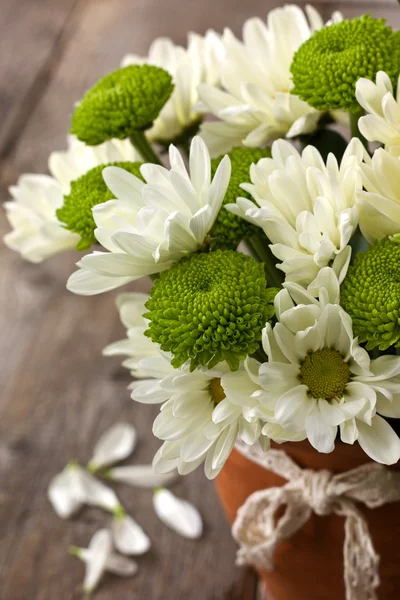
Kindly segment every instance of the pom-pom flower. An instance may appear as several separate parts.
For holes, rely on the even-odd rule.
[[[140,163],[121,162],[117,162],[95,167],[71,183],[70,193],[64,197],[64,201],[63,206],[56,211],[57,218],[63,223],[66,229],[79,235],[80,239],[77,245],[77,250],[85,250],[97,241],[94,234],[95,224],[92,212],[92,208],[109,200],[113,199],[113,194],[106,185],[102,176],[103,169],[108,166],[114,166],[122,168],[140,178]]]
[[[224,205],[230,203],[235,203],[237,198],[241,196],[250,198],[250,195],[243,191],[240,187],[241,184],[250,181],[250,168],[253,163],[257,163],[262,158],[271,156],[271,152],[269,148],[264,149],[242,148],[236,148],[228,153],[232,167],[232,173],[229,185],[223,202],[223,206],[218,215],[210,234],[213,239],[211,243],[212,247],[231,249],[236,249],[239,243],[245,238],[257,234],[258,230],[254,225],[226,210]],[[223,157],[222,156],[211,160],[212,173],[214,174]]]
[[[375,79],[377,71],[385,70],[394,84],[397,79],[400,66],[400,39],[389,26],[385,25],[384,19],[373,19],[369,14],[352,20],[345,20],[315,32],[296,52],[291,67],[294,85],[292,92],[318,110],[335,109],[341,108],[351,111],[357,109],[356,92],[356,83],[359,78]]]
[[[239,367],[239,362],[258,350],[263,325],[273,316],[272,300],[277,290],[267,290],[263,265],[239,252],[218,250],[207,254],[196,254],[180,262],[161,274],[154,283],[146,307],[149,312],[144,315],[150,322],[146,335],[160,345],[161,350],[169,352],[173,355],[172,365],[177,368],[190,359],[192,370],[199,365],[206,365],[210,368],[225,360],[233,371]]]
[[[396,97],[394,93],[392,82],[387,73],[379,71],[376,77],[376,83],[364,78],[358,80],[356,86],[356,96],[359,103],[367,114],[359,119],[358,124],[359,129],[363,136],[369,141],[382,143],[391,154],[400,155],[400,92],[399,79],[397,83]]]
[[[325,164],[318,150],[308,145],[301,154],[287,141],[276,141],[272,146],[272,158],[262,159],[250,169],[251,183],[241,186],[255,199],[238,198],[236,204],[226,204],[227,209],[261,227],[272,244],[271,251],[282,263],[277,265],[286,275],[286,280],[294,281],[306,286],[312,282],[321,268],[332,265],[341,280],[346,272],[351,251],[348,244],[358,224],[358,212],[355,206],[357,190],[361,189],[361,177],[356,168],[367,155],[359,139],[353,139],[347,148],[339,167],[334,155],[330,154]]]
[[[132,65],[117,70],[101,78],[93,87],[88,90],[76,107],[72,117],[71,132],[88,145],[96,145],[112,138],[123,139],[127,138],[137,130],[142,130],[150,127],[171,94],[173,89],[172,79],[169,73],[158,67],[147,65]]]
[[[55,254],[75,247],[79,240],[79,236],[63,227],[56,215],[57,209],[61,208],[64,202],[63,195],[69,194],[71,182],[81,176],[89,170],[100,164],[115,161],[137,161],[141,158],[129,141],[112,140],[95,147],[89,147],[70,135],[68,139],[68,147],[66,151],[54,152],[50,155],[48,163],[51,175],[24,174],[10,190],[13,200],[5,203],[6,214],[13,230],[5,235],[4,241],[7,246],[20,253],[24,259],[34,263],[39,263]]]
[[[350,267],[341,288],[341,303],[352,319],[354,331],[361,342],[367,342],[367,349],[378,348],[383,351],[392,346],[400,347],[400,243],[386,238],[370,248],[364,253],[358,253],[353,266]]]
[[[221,122],[206,122],[201,127],[201,134],[208,146],[213,157],[229,151],[235,146],[261,147],[269,141],[282,136],[292,137],[313,132],[316,128],[321,114],[304,101],[290,93],[291,86],[290,65],[295,52],[310,36],[314,30],[323,27],[323,20],[317,12],[310,7],[306,8],[307,18],[298,6],[289,5],[269,12],[266,24],[259,17],[247,20],[243,29],[243,42],[239,41],[229,29],[225,30],[223,37],[224,55],[221,61],[221,78],[222,90],[214,86],[203,84],[199,86],[200,99],[212,114],[219,118]],[[335,14],[334,19],[339,20],[341,14]]]
[[[364,189],[359,189],[357,193],[357,204],[359,212],[360,228],[364,236],[371,244],[388,236],[394,235],[400,232],[400,190],[399,186],[400,170],[400,157],[393,156],[384,149],[379,149],[374,152],[372,160],[367,157],[360,167]]]
[[[192,140],[189,160],[190,177],[178,149],[171,145],[169,153],[171,170],[152,164],[143,164],[140,170],[145,183],[133,175],[116,167],[109,167],[103,170],[103,177],[116,199],[97,206],[93,209],[93,216],[97,226],[95,237],[110,252],[95,252],[84,257],[78,264],[81,269],[72,275],[67,286],[73,292],[85,295],[95,294],[113,289],[143,276],[161,272],[185,256],[200,249],[204,244],[219,212],[230,178],[230,162],[228,156],[222,160],[212,180],[209,153],[204,143],[198,136]]]
[[[211,85],[219,85],[219,65],[221,54],[223,50],[220,36],[210,29],[204,37],[194,33],[189,33],[187,49],[177,45],[167,38],[158,38],[151,44],[147,58],[132,54],[126,55],[122,62],[122,66],[145,63],[163,68],[173,77],[174,89],[170,97],[161,110],[150,129],[146,130],[146,136],[149,140],[158,142],[164,145],[184,141],[198,129],[203,113],[198,106],[198,93],[197,88],[200,83],[207,83]]]
[[[357,441],[366,453],[375,461],[386,464],[394,464],[400,459],[400,439],[390,426],[381,416],[400,416],[400,386],[398,382],[400,371],[400,357],[386,355],[372,361],[366,350],[360,347],[353,335],[351,318],[339,305],[330,303],[337,300],[337,292],[333,285],[334,299],[329,289],[320,288],[321,301],[317,301],[300,286],[290,283],[276,296],[275,305],[278,322],[273,328],[268,323],[263,334],[263,346],[269,361],[261,365],[259,371],[259,383],[265,390],[259,397],[261,410],[252,412],[267,422],[263,429],[263,433],[280,441],[307,438],[319,452],[333,452],[339,427],[341,440],[352,445]],[[297,299],[300,303],[296,305],[292,299]]]
[[[149,376],[157,378],[133,383],[132,399],[148,404],[161,404],[161,410],[154,423],[153,430],[154,435],[165,441],[154,457],[153,465],[156,473],[168,473],[177,469],[181,476],[190,473],[203,463],[206,476],[210,479],[216,477],[224,465],[238,439],[249,445],[259,442],[268,449],[269,440],[261,435],[261,420],[250,413],[258,406],[258,395],[261,389],[256,380],[259,363],[253,359],[248,359],[236,372],[230,372],[229,367],[225,362],[212,369],[188,372],[187,366],[174,370],[167,358],[161,356],[158,361],[144,359],[140,364],[142,369],[149,368]],[[155,368],[158,364],[159,370],[158,378]]]

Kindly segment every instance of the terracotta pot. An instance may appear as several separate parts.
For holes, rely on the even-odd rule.
[[[344,519],[335,515],[322,517],[313,515],[301,530],[277,547],[275,555],[275,568],[272,572],[263,571],[259,572],[265,591],[265,600],[345,600],[343,570]],[[360,509],[367,518],[374,547],[381,557],[380,568],[381,585],[378,590],[378,600],[400,600],[400,503],[391,503],[379,508],[371,510],[359,504]],[[216,488],[230,524],[235,520],[237,511],[249,495],[258,490],[284,485],[286,481],[246,458],[234,449],[221,473],[216,480]],[[320,454],[311,447],[307,441],[300,443],[287,443],[275,447],[285,451],[300,467],[315,469],[327,469],[337,473],[349,470],[370,461],[358,445],[350,446],[339,443],[331,454]]]

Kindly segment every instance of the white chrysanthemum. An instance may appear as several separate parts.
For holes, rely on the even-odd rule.
[[[157,38],[150,47],[148,57],[142,57],[132,54],[125,56],[122,62],[122,66],[146,63],[163,68],[171,74],[175,88],[172,94],[152,126],[146,133],[148,139],[166,144],[171,142],[183,134],[185,130],[195,126],[203,116],[196,106],[198,102],[198,93],[197,88],[200,83],[207,83],[213,85],[219,85],[219,71],[218,67],[223,50],[220,36],[210,29],[204,37],[193,33],[189,33],[187,49],[175,44],[168,38]]]
[[[93,216],[97,226],[95,237],[109,252],[93,252],[77,263],[80,269],[70,277],[67,286],[73,292],[84,295],[90,295],[111,290],[143,276],[153,274],[169,268],[174,263],[190,253],[195,252],[202,246],[219,212],[229,182],[231,169],[229,157],[225,157],[220,163],[212,181],[210,155],[202,139],[196,136],[191,143],[189,166],[190,176],[178,150],[171,144],[169,153],[171,170],[155,164],[142,164],[141,173],[146,183],[120,168],[108,167],[104,169],[103,176],[108,186],[117,199],[96,206],[93,210]]]
[[[90,147],[71,136],[68,140],[68,150],[61,152],[53,152],[49,158],[49,169],[52,176],[32,174],[22,175],[15,186],[11,186],[10,191],[13,200],[5,203],[6,214],[13,230],[4,236],[4,242],[10,248],[20,253],[23,258],[34,263],[38,263],[55,254],[75,247],[81,237],[65,229],[56,216],[56,210],[62,206],[64,195],[69,193],[70,183],[97,165],[118,161],[134,161],[141,160],[129,141],[112,140],[95,147]]]
[[[276,314],[278,322],[273,329],[268,323],[263,333],[263,347],[270,361],[261,365],[259,372],[259,382],[265,390],[260,397],[261,408],[259,414],[269,423],[263,427],[263,433],[281,441],[285,441],[285,431],[289,432],[288,440],[295,434],[307,438],[318,451],[328,453],[334,449],[338,428],[342,442],[353,444],[357,441],[363,449],[373,460],[386,464],[396,463],[400,457],[400,440],[389,424],[381,416],[400,417],[400,357],[385,355],[373,361],[353,336],[351,318],[338,304],[331,304],[330,293],[322,287],[320,302],[316,300],[297,284],[288,283],[276,298]],[[301,303],[295,305],[292,298]],[[337,288],[334,295],[337,300]]]
[[[393,155],[400,155],[400,77],[397,87],[396,98],[394,95],[392,83],[388,75],[382,71],[377,72],[376,83],[368,79],[362,78],[357,81],[356,88],[356,96],[359,103],[365,110],[368,114],[360,118],[358,122],[359,129],[364,137],[371,142],[379,142],[385,145],[386,150],[390,151]]]
[[[257,394],[261,392],[259,385],[254,382],[259,363],[251,359],[237,371],[231,373],[228,366],[221,363],[217,369],[189,372],[184,368],[177,370],[172,368],[169,362],[160,356],[159,360],[146,359],[141,362],[142,369],[149,368],[149,375],[155,377],[159,370],[159,378],[133,384],[132,399],[145,403],[162,403],[161,411],[154,423],[153,434],[164,442],[154,459],[155,472],[169,472],[176,469],[183,475],[189,473],[205,461],[205,473],[208,478],[214,478],[222,468],[238,438],[249,444],[253,444],[259,439],[261,432],[261,421],[250,413],[258,405]]]
[[[225,30],[223,37],[225,53],[221,63],[221,74],[222,90],[206,84],[199,85],[199,94],[202,102],[212,114],[218,117],[222,122],[207,122],[202,125],[201,133],[214,157],[229,151],[235,146],[243,145],[251,147],[259,147],[271,140],[284,136],[291,137],[312,132],[316,129],[321,113],[290,93],[292,86],[290,67],[294,53],[309,38],[313,31],[323,27],[322,19],[316,10],[311,7],[306,7],[308,21],[302,10],[293,4],[269,12],[266,25],[260,18],[253,18],[246,21],[243,30],[243,42],[239,41],[229,29]],[[332,17],[336,21],[341,20],[341,15],[337,13]]]
[[[140,370],[139,361],[144,358],[159,355],[159,348],[150,338],[144,335],[145,330],[148,329],[148,321],[142,316],[146,312],[145,303],[149,299],[149,294],[135,293],[125,293],[117,296],[116,302],[122,323],[127,328],[127,338],[115,342],[108,345],[103,351],[103,355],[108,356],[124,355],[128,358],[122,363],[124,367],[128,368],[134,378],[141,378],[147,375]]]
[[[400,233],[400,190],[399,186],[400,170],[400,158],[383,149],[379,149],[374,152],[372,160],[368,159],[360,167],[362,175],[362,181],[365,191],[361,188],[357,195],[360,224],[361,232],[371,244],[387,236]]]
[[[306,286],[315,278],[321,268],[332,265],[341,280],[345,276],[351,252],[349,241],[358,224],[358,212],[356,206],[356,192],[362,188],[360,172],[356,168],[367,155],[360,141],[355,138],[348,145],[339,167],[335,155],[329,154],[326,165],[317,149],[308,145],[301,154],[287,141],[279,140],[272,144],[272,158],[262,159],[250,169],[251,183],[241,186],[252,195],[255,201],[239,197],[236,204],[226,204],[227,209],[262,228],[272,244],[270,249],[281,262],[278,266],[285,273],[287,281],[294,281]]]

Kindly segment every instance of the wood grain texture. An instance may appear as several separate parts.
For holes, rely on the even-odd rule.
[[[46,496],[47,484],[71,457],[85,463],[99,435],[118,419],[135,423],[141,440],[131,462],[149,462],[158,446],[150,431],[156,409],[133,404],[126,388],[130,379],[117,360],[100,356],[103,346],[125,335],[114,306],[115,293],[93,298],[74,297],[65,290],[65,281],[74,268],[74,252],[53,258],[40,266],[26,264],[14,253],[0,245],[0,481],[0,600],[74,600],[81,597],[82,563],[67,554],[69,544],[86,545],[96,529],[106,525],[109,517],[97,509],[87,509],[67,523],[55,517]],[[45,172],[49,151],[64,148],[69,116],[74,103],[99,76],[117,67],[123,54],[133,51],[145,54],[153,38],[164,34],[181,43],[190,29],[203,33],[209,27],[219,30],[228,25],[238,34],[244,19],[255,14],[264,17],[269,9],[282,3],[274,0],[225,0],[187,0],[184,5],[176,0],[0,0],[0,108],[1,112],[0,147],[1,200],[7,197],[5,190],[23,172]],[[139,559],[140,571],[133,581],[107,576],[95,597],[99,600],[253,600],[256,593],[254,575],[234,568],[235,546],[210,482],[199,471],[175,485],[176,493],[196,503],[205,519],[205,537],[199,542],[186,541],[165,528],[153,516],[150,493],[121,486],[116,489],[127,510],[141,523],[154,542],[150,554]],[[338,7],[351,17],[360,12],[360,4],[315,2],[326,17]],[[399,25],[400,9],[379,2],[367,8],[375,14],[384,13]],[[0,238],[7,229],[5,217],[0,212]],[[131,289],[146,289],[148,284],[144,280]]]

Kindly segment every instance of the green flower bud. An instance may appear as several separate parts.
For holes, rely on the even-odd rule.
[[[290,91],[318,110],[342,108],[353,112],[357,107],[355,89],[357,80],[362,77],[374,80],[378,71],[383,70],[388,74],[395,87],[400,68],[400,39],[389,26],[385,25],[385,19],[373,19],[369,14],[358,18],[327,26],[315,32],[307,41],[303,43],[295,54],[291,66],[294,88]]]
[[[392,346],[400,347],[400,244],[387,237],[375,245],[370,247],[366,252],[357,254],[354,265],[350,266],[346,277],[341,286],[341,305],[352,318],[354,332],[359,338],[360,342],[367,342],[366,348],[369,350],[377,347],[383,351]]]
[[[71,133],[75,134],[79,139],[89,145],[98,145],[111,138],[126,139],[136,130],[143,130],[149,128],[174,90],[171,75],[161,68],[145,64],[143,65],[132,65],[118,69],[100,79],[93,87],[88,90],[76,107],[72,117]]]
[[[169,352],[173,355],[172,365],[177,368],[190,359],[192,370],[201,365],[206,365],[210,368],[225,359],[233,371],[239,367],[239,362],[255,352],[259,348],[262,330],[267,320],[271,319],[274,313],[273,300],[278,290],[274,289],[267,289],[263,264],[241,253],[229,250],[218,250],[211,253],[194,254],[171,267],[168,271],[162,272],[156,280],[150,294],[150,298],[145,305],[149,312],[143,315],[150,320],[149,329],[144,333],[161,346],[161,350]]]
[[[241,183],[246,183],[250,182],[250,167],[252,163],[256,163],[262,158],[271,157],[271,152],[270,148],[261,149],[255,148],[242,148],[238,147],[227,154],[230,158],[232,167],[232,172],[229,185],[221,208],[210,234],[213,239],[211,243],[211,248],[232,249],[236,249],[238,245],[244,238],[259,234],[260,229],[252,224],[237,216],[227,210],[224,205],[228,203],[235,203],[238,197],[251,198],[250,194],[239,187]],[[223,156],[211,160],[212,175],[213,177]]]
[[[77,233],[81,236],[81,240],[77,243],[77,250],[85,250],[97,241],[93,233],[96,226],[93,217],[92,208],[97,205],[105,202],[114,198],[113,194],[106,185],[102,176],[103,169],[107,166],[116,166],[125,169],[137,177],[143,179],[140,173],[140,169],[141,163],[135,162],[116,162],[97,166],[88,171],[88,172],[71,183],[70,194],[64,197],[64,205],[56,211],[57,218],[62,222],[69,231]]]

